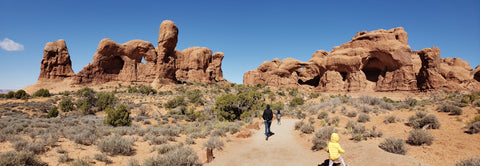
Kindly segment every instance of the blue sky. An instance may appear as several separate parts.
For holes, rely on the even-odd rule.
[[[40,71],[40,62],[43,56],[43,49],[46,43],[60,39],[66,40],[72,62],[72,69],[77,73],[92,60],[100,39],[109,38],[121,44],[131,40],[138,39],[152,42],[156,47],[159,25],[164,20],[173,20],[179,28],[178,50],[196,46],[206,47],[215,52],[221,52],[225,54],[222,65],[224,77],[231,82],[242,83],[244,73],[258,67],[261,63],[277,58],[282,59],[290,57],[304,61],[308,61],[316,50],[331,51],[333,47],[348,42],[359,31],[366,30],[389,29],[397,27],[404,27],[408,34],[409,44],[414,51],[435,46],[440,48],[442,57],[458,57],[469,62],[473,68],[480,64],[480,0],[447,1],[431,0],[383,1],[356,0],[322,1],[210,1],[189,1],[185,0],[171,1],[111,1],[103,0],[87,1],[46,1],[0,0],[0,89],[19,89],[36,82]]]

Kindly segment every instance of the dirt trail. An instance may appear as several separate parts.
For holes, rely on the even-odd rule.
[[[222,151],[215,150],[214,153],[215,158],[213,162],[206,164],[208,166],[224,165],[239,166],[243,166],[260,165],[264,166],[301,165],[321,165],[328,157],[328,153],[321,151],[314,152],[298,141],[298,134],[294,129],[294,124],[299,120],[293,119],[282,119],[281,125],[278,125],[275,120],[272,124],[271,129],[275,134],[266,142],[264,132],[264,125],[260,125],[260,130],[256,131],[250,138],[237,140],[233,143],[229,143]],[[346,163],[351,166],[360,165],[410,165],[425,165],[413,158],[406,156],[389,153],[382,150],[376,144],[362,143],[357,143],[346,140],[349,138],[343,138],[341,133],[341,144],[346,153],[342,155]]]
[[[212,165],[210,166],[222,165],[239,166],[246,165],[244,166],[259,165],[273,165],[277,166],[284,165],[318,165],[321,159],[309,150],[305,148],[295,141],[294,134],[294,123],[298,120],[288,119],[282,119],[281,125],[278,125],[276,121],[272,122],[271,130],[276,134],[271,136],[267,142],[265,139],[264,130],[264,125],[261,124],[260,129],[249,138],[240,141],[240,142],[230,146],[225,147],[223,151],[214,151],[215,160],[207,165]]]

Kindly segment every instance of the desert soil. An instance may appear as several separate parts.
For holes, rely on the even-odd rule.
[[[239,166],[262,165],[266,166],[270,165],[274,166],[291,165],[322,165],[328,157],[328,153],[324,151],[313,151],[309,149],[307,143],[303,144],[305,138],[300,138],[298,131],[294,131],[294,123],[300,120],[294,119],[282,119],[281,124],[277,124],[275,120],[272,124],[271,129],[275,134],[266,142],[264,132],[264,125],[250,137],[233,144],[227,144],[223,151],[214,151],[215,158],[213,162],[206,164],[207,166],[226,165]],[[380,149],[377,144],[361,143],[356,143],[348,141],[348,136],[339,133],[341,138],[340,144],[346,152],[342,155],[347,165],[426,165],[413,158],[407,156],[388,153]]]

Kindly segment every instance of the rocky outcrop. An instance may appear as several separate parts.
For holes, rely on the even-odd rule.
[[[41,73],[39,77],[39,81],[49,81],[55,79],[69,79],[72,84],[87,84],[92,83],[99,84],[112,81],[153,83],[156,86],[167,84],[175,83],[179,81],[191,81],[208,83],[224,81],[221,66],[224,54],[220,52],[212,55],[212,51],[207,48],[200,48],[198,47],[188,48],[181,52],[175,49],[178,39],[178,28],[172,21],[166,20],[161,23],[159,30],[159,38],[156,48],[152,43],[140,40],[132,40],[121,45],[110,39],[104,39],[100,41],[96,52],[93,57],[93,61],[86,66],[76,75],[71,68],[71,63],[67,48],[64,40],[60,40],[56,42],[51,42],[46,45],[41,67]]]
[[[66,44],[64,40],[61,39],[55,42],[51,42],[47,43],[44,49],[43,55],[43,59],[41,61],[41,71],[38,80],[42,81],[45,80],[60,80],[64,78],[71,77],[75,75],[71,67],[71,62],[69,53]]]
[[[223,53],[219,52],[212,55],[212,51],[210,49],[203,47],[193,47],[183,50],[181,53],[177,54],[176,65],[176,79],[180,81],[187,81],[202,82],[209,83],[222,80],[223,74],[221,68],[221,62],[224,56]]]
[[[479,82],[480,82],[480,65],[479,65],[475,68],[476,69],[472,71],[472,75],[474,76],[474,80],[475,80]]]
[[[153,60],[156,56],[155,49],[151,43],[139,40],[133,40],[120,45],[110,39],[102,39],[98,46],[97,51],[94,55],[93,62],[84,67],[76,76],[76,83],[103,83],[113,81],[138,82],[149,82],[153,81],[155,74],[154,70],[155,65]],[[142,58],[145,58],[145,64],[142,63]]]
[[[440,59],[440,49],[435,47],[418,51],[411,51],[408,41],[407,34],[402,27],[388,30],[378,30],[370,32],[363,31],[356,34],[351,41],[340,46],[334,47],[331,52],[320,50],[313,54],[311,59],[307,62],[301,62],[290,58],[282,61],[275,59],[269,62],[265,62],[256,69],[249,71],[244,74],[244,84],[249,85],[265,84],[282,87],[291,87],[313,89],[313,91],[335,91],[339,92],[360,91],[403,91],[437,89],[443,88],[452,89],[471,89],[478,84],[472,81],[474,75],[471,71],[470,65],[466,62],[457,58],[452,58]],[[284,71],[280,67],[281,64],[286,64],[285,61],[296,62],[291,65],[285,65]]]

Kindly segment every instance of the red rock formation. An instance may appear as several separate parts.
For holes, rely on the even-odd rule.
[[[475,80],[479,82],[480,82],[480,65],[479,65],[475,68],[476,69],[472,71],[472,75],[473,75]]]
[[[44,49],[43,58],[41,61],[41,69],[40,74],[38,79],[39,81],[50,80],[55,80],[59,79],[60,80],[64,78],[70,77],[75,75],[71,67],[71,62],[69,53],[64,40],[61,39],[55,42],[51,42],[47,43]]]
[[[138,82],[151,83],[155,86],[177,82],[177,78],[183,81],[191,81],[208,83],[224,81],[221,65],[224,55],[220,52],[212,55],[212,51],[207,48],[203,48],[195,47],[186,49],[182,52],[175,50],[178,38],[178,28],[172,21],[166,20],[161,23],[159,30],[159,37],[156,49],[152,43],[140,40],[133,40],[123,44],[118,44],[112,40],[108,39],[103,39],[99,44],[96,52],[93,57],[93,61],[83,68],[76,76],[71,68],[71,63],[65,41],[51,42],[46,45],[42,62],[39,80],[47,80],[69,78],[69,80],[73,80],[73,84],[104,83],[112,81],[131,82]],[[146,63],[141,63],[143,58]]]
[[[450,89],[473,89],[480,85],[472,81],[474,73],[470,73],[471,69],[468,63],[457,58],[453,58],[440,59],[440,51],[437,47],[415,51],[411,51],[410,46],[407,45],[408,41],[407,34],[402,27],[388,30],[378,30],[370,32],[363,31],[356,34],[351,41],[340,46],[335,47],[331,52],[320,50],[313,54],[312,58],[306,63],[291,59],[287,60],[291,62],[296,62],[285,66],[283,70],[279,67],[286,62],[275,59],[269,62],[265,62],[256,69],[249,71],[244,74],[244,84],[249,85],[266,84],[280,87],[313,88],[314,91],[339,91],[343,92],[352,91],[403,91],[435,89],[445,88]]]
[[[94,55],[94,61],[86,66],[76,76],[76,83],[103,83],[113,81],[136,82],[151,82],[155,78],[154,67],[155,67],[154,60],[156,56],[155,49],[151,43],[139,40],[133,40],[121,45],[109,39],[103,39],[99,44],[97,51]],[[146,62],[145,65],[141,62],[144,57]]]

